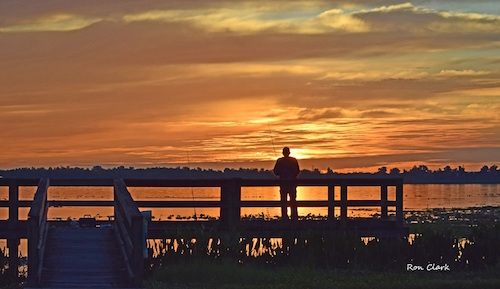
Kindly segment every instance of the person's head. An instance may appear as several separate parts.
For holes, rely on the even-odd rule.
[[[290,149],[288,147],[284,147],[282,152],[285,157],[288,157],[290,154]]]

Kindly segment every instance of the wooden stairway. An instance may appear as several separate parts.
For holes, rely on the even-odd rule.
[[[121,250],[115,237],[114,230],[112,227],[78,227],[74,228],[68,227],[54,227],[49,229],[47,237],[41,279],[41,287],[58,288],[110,288],[127,287],[128,278],[126,273],[126,269]]]

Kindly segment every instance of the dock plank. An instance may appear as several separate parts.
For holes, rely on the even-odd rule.
[[[49,229],[47,240],[45,256],[43,262],[41,284],[44,287],[57,288],[113,288],[126,287],[127,283],[126,268],[112,228],[86,228],[54,227]]]

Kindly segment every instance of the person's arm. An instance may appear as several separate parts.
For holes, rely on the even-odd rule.
[[[295,160],[295,170],[296,174],[295,174],[297,177],[300,172],[300,170],[299,165],[297,160]]]
[[[280,171],[279,166],[279,160],[278,160],[275,165],[273,171],[275,175],[279,176],[280,172],[278,171]]]

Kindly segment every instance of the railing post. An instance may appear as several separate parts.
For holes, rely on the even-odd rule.
[[[328,219],[330,223],[334,222],[335,218],[335,186],[333,185],[329,185],[328,188]]]
[[[220,220],[221,227],[224,229],[232,229],[239,223],[241,214],[241,179],[232,179],[226,183],[221,186],[221,197]]]
[[[19,196],[19,186],[15,180],[11,180],[9,184],[9,215],[8,226],[10,231],[13,232],[11,236],[7,241],[7,246],[9,250],[9,274],[16,278],[18,277],[18,267],[19,263],[18,256],[19,253],[18,248],[19,237],[17,235],[18,214]]]
[[[27,283],[28,281],[28,286],[34,287],[38,287],[39,256],[39,252],[38,247],[40,232],[39,221],[39,217],[33,216],[28,219],[28,278]]]
[[[396,226],[400,228],[404,228],[404,222],[403,201],[403,179],[399,179],[397,183],[396,188]]]
[[[16,228],[18,220],[18,215],[19,191],[19,187],[16,181],[17,180],[11,180],[9,186],[9,221],[8,223],[11,230]]]
[[[381,185],[381,219],[385,220],[386,219],[388,218],[388,208],[387,204],[388,198],[388,187],[385,183],[384,185]]]
[[[341,223],[343,227],[347,227],[347,183],[346,181],[342,181],[341,184]]]
[[[144,268],[143,245],[144,240],[143,239],[143,216],[141,215],[139,216],[133,216],[132,221],[131,228],[132,232],[131,237],[133,243],[133,247],[134,247],[131,266],[134,273],[134,277],[133,286],[140,287],[142,286],[143,274]]]
[[[288,220],[289,220],[288,211],[288,201],[287,197],[288,195],[286,191],[284,189],[283,180],[280,180],[280,192],[281,210],[281,217],[283,221]]]

